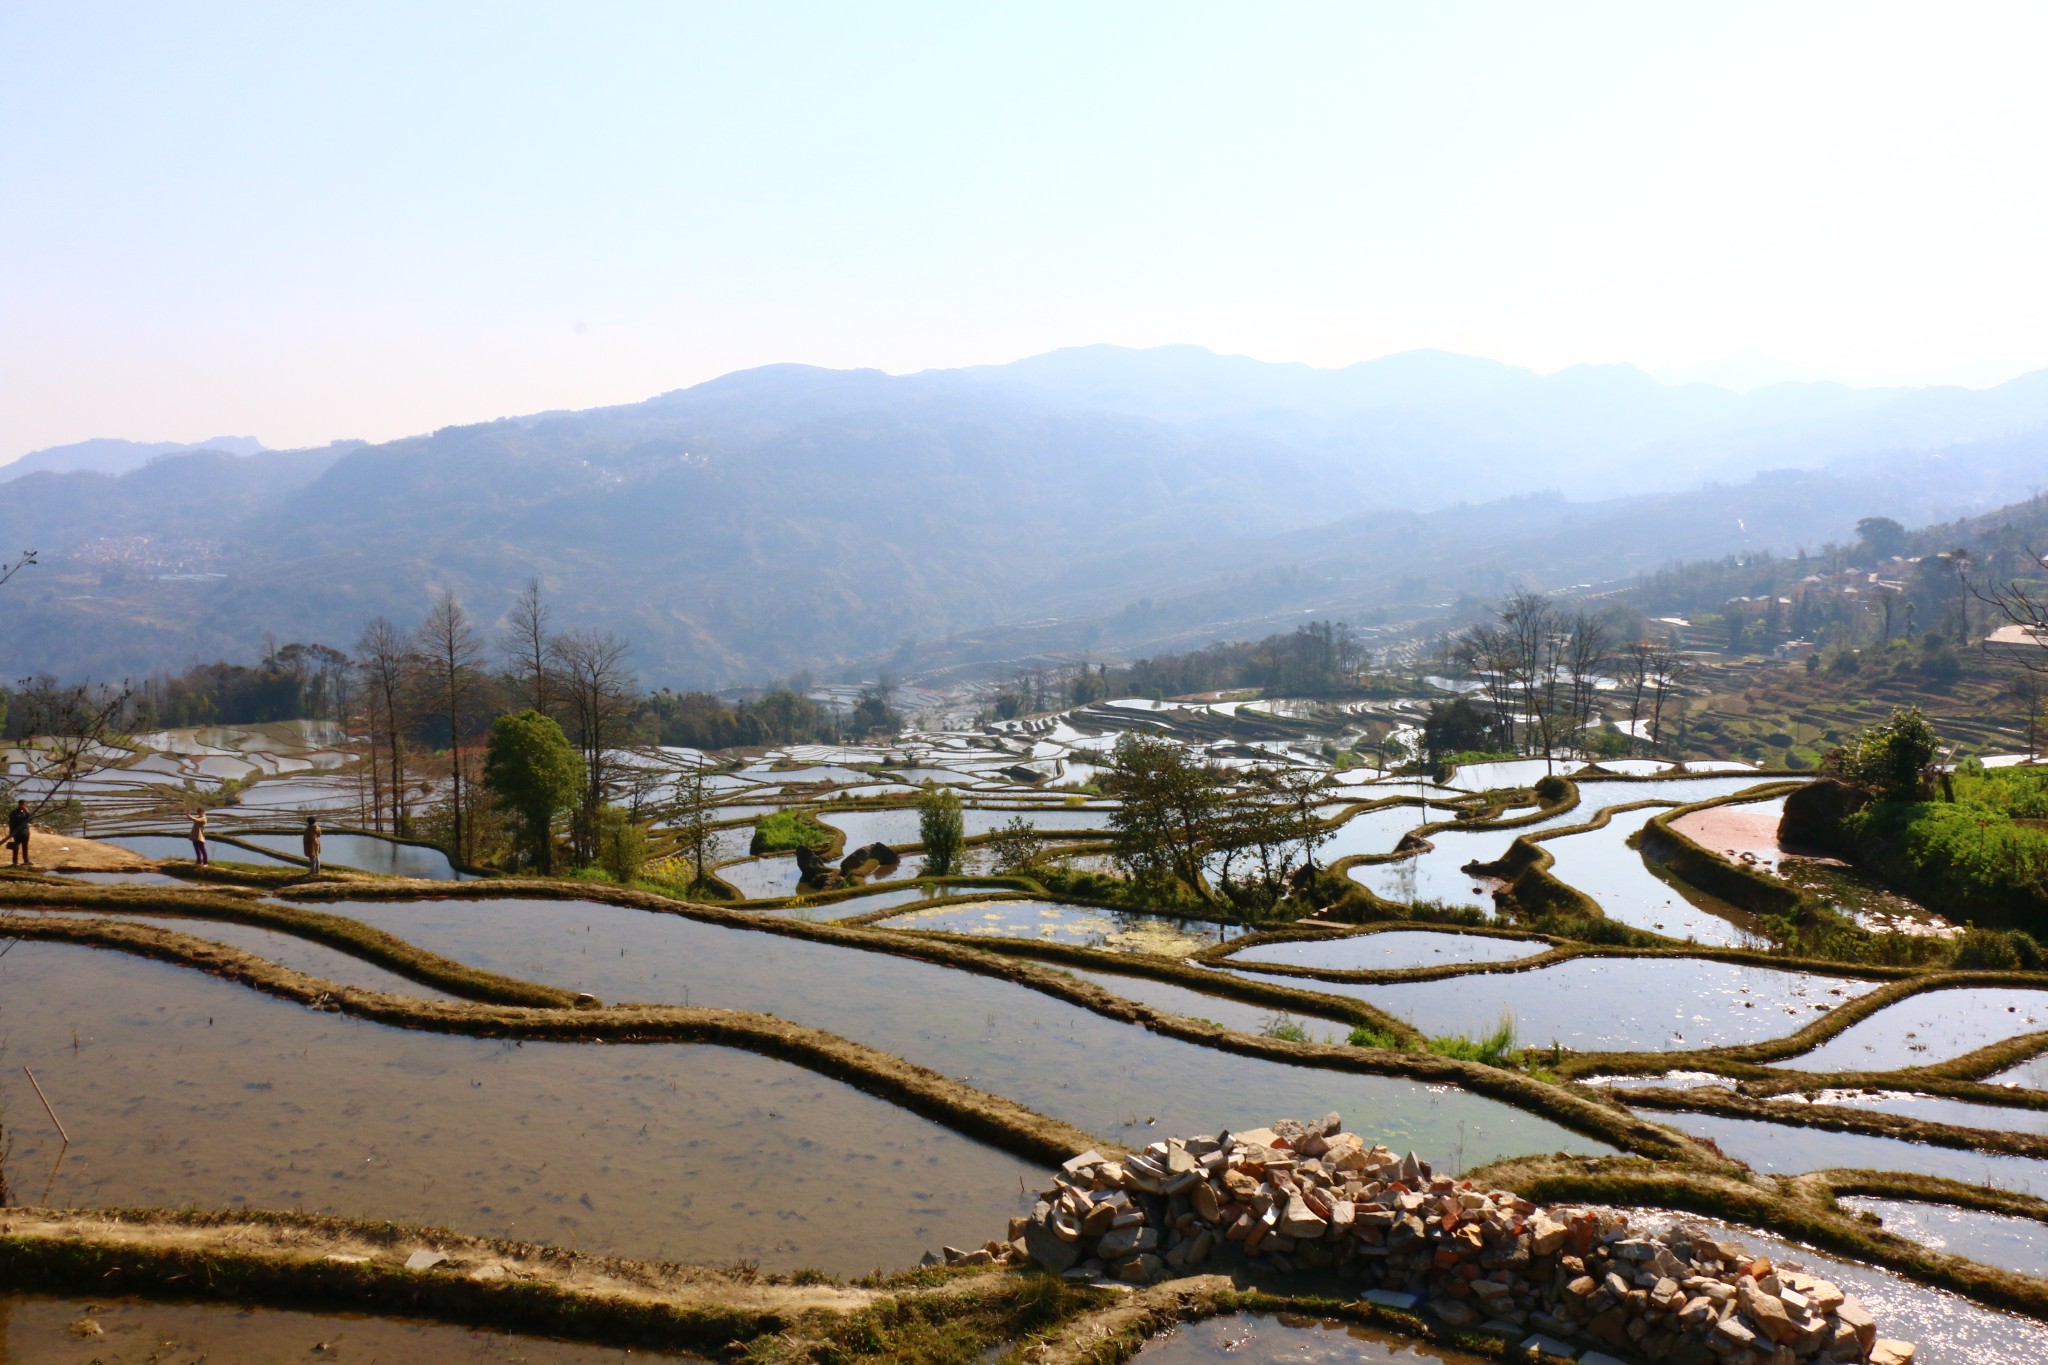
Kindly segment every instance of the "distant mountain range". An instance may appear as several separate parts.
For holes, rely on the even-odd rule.
[[[0,592],[1,668],[112,675],[255,651],[265,634],[347,645],[373,613],[408,622],[445,586],[490,623],[530,574],[548,581],[562,621],[605,625],[635,641],[640,670],[653,683],[715,685],[875,659],[1006,649],[1033,633],[1108,648],[1237,631],[1313,609],[1364,613],[1404,592],[1494,591],[1512,579],[1549,585],[1652,568],[1673,558],[1846,539],[1857,517],[1882,513],[1917,526],[2026,496],[2048,468],[2048,371],[1990,389],[1854,389],[1831,383],[1776,384],[1749,392],[1662,383],[1629,366],[1579,367],[1548,376],[1450,353],[1416,352],[1335,370],[1261,362],[1189,348],[1084,347],[1003,365],[905,375],[769,365],[626,406],[511,418],[380,444],[264,453],[250,437],[196,443],[201,449],[90,441],[0,467],[0,544],[41,549],[45,565]]]
[[[156,442],[149,443],[109,438],[100,438],[34,451],[0,467],[0,482],[37,472],[69,473],[74,472],[125,474],[163,456],[208,451],[234,455],[261,453],[265,448],[255,437],[222,436],[195,443]]]

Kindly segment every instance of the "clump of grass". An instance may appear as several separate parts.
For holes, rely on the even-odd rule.
[[[1496,1067],[1511,1068],[1516,1065],[1518,1051],[1514,1021],[1511,1013],[1504,1011],[1493,1030],[1475,1039],[1464,1034],[1446,1035],[1430,1039],[1426,1045],[1427,1051],[1434,1054]]]
[[[1295,1043],[1305,1043],[1311,1040],[1301,1020],[1282,1011],[1272,1015],[1263,1021],[1260,1032],[1263,1037]]]
[[[1360,1024],[1351,1029],[1348,1039],[1350,1045],[1356,1047],[1402,1050],[1402,1040],[1390,1031],[1370,1025]]]

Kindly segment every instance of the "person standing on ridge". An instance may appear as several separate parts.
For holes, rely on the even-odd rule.
[[[310,875],[318,875],[321,870],[321,830],[316,817],[308,814],[302,836],[303,854],[308,863]]]
[[[11,865],[30,866],[30,842],[32,830],[31,816],[24,798],[8,813],[8,842],[11,853]]]
[[[209,860],[206,836],[207,818],[203,808],[192,813],[187,817],[191,824],[190,837],[194,852],[195,865],[199,867],[209,866]]]

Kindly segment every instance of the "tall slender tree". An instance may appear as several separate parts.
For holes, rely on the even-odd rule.
[[[552,637],[549,630],[551,612],[544,600],[541,581],[537,576],[529,580],[515,599],[498,642],[500,653],[506,658],[512,683],[530,709],[543,715],[554,715],[554,688],[549,656]]]
[[[393,623],[380,615],[366,626],[356,646],[355,661],[363,681],[364,714],[369,734],[374,828],[383,832],[387,800],[391,832],[403,836],[410,832],[410,814],[407,802],[405,735],[411,716],[416,661],[408,641]]]
[[[639,703],[635,678],[627,662],[630,646],[610,633],[578,629],[553,638],[548,657],[554,672],[556,696],[566,731],[581,752],[585,767],[585,789],[573,830],[578,856],[587,862],[596,857],[599,817],[616,768],[615,756],[631,739],[633,719]]]
[[[415,653],[422,692],[433,713],[448,726],[451,763],[450,809],[453,852],[459,861],[469,862],[473,853],[465,804],[464,733],[478,712],[486,692],[485,658],[468,614],[452,593],[444,591],[439,595],[415,634]]]

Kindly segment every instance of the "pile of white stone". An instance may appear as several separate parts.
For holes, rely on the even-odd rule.
[[[1435,1175],[1413,1152],[1403,1158],[1350,1132],[1334,1113],[1315,1125],[1285,1120],[1258,1130],[1163,1141],[1117,1160],[1090,1150],[1067,1161],[1028,1217],[1012,1220],[1011,1251],[1065,1276],[1143,1283],[1224,1261],[1286,1272],[1319,1271],[1365,1280],[1365,1297],[1394,1306],[1425,1309],[1447,1324],[1506,1333],[1534,1349],[1595,1363],[1611,1350],[1657,1365],[1786,1365],[1817,1361],[1908,1365],[1914,1346],[1877,1337],[1875,1321],[1857,1300],[1826,1281],[1778,1267],[1736,1245],[1681,1228],[1659,1235],[1633,1235],[1625,1216],[1610,1209],[1541,1208],[1514,1194]]]

